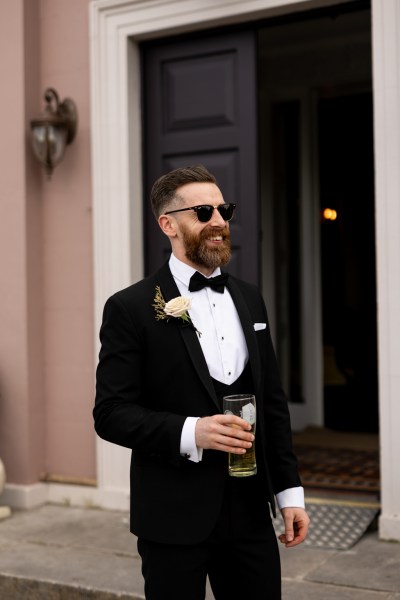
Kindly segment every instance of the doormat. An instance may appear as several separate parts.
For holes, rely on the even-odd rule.
[[[379,505],[375,503],[349,503],[331,502],[306,501],[306,509],[311,521],[307,538],[302,545],[317,548],[340,550],[347,550],[358,542],[373,522],[379,511]],[[285,532],[282,518],[279,514],[273,521],[277,536]]]
[[[367,493],[378,493],[380,489],[379,454],[378,450],[368,450],[333,448],[326,448],[298,445],[295,449],[298,460],[300,474],[304,487],[316,489],[328,489]]]

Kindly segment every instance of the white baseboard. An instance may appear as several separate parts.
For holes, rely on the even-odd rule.
[[[6,484],[4,491],[0,499],[0,505],[7,505],[14,509],[27,510],[35,508],[47,503],[51,503],[70,506],[95,507],[116,510],[129,510],[129,494],[126,490],[116,489],[102,489],[95,487],[74,485],[70,484],[61,484],[50,482],[48,483],[38,483],[30,485]]]
[[[400,541],[400,515],[392,515],[382,514],[379,519],[379,538],[383,540],[392,541]]]
[[[6,484],[2,496],[1,494],[0,502],[2,505],[6,505],[16,509],[27,510],[35,508],[46,503],[47,501],[47,488],[45,483],[37,483],[30,485]]]
[[[48,502],[57,504],[61,504],[75,506],[94,507],[117,510],[129,510],[130,495],[126,490],[114,489],[110,490],[94,487],[52,483],[48,483]]]

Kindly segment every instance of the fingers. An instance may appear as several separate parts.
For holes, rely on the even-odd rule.
[[[247,449],[251,448],[254,440],[254,435],[249,432],[250,426],[247,422],[233,415],[222,415],[218,414],[211,417],[205,417],[198,420],[196,425],[195,434],[196,442],[197,446],[206,449],[213,449],[236,454],[244,454]]]
[[[281,510],[285,526],[285,533],[279,536],[279,540],[287,547],[293,547],[303,542],[307,534],[310,520],[305,510],[301,508],[285,508]]]

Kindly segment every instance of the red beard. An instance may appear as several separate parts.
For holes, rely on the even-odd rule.
[[[225,265],[229,262],[231,254],[230,233],[227,224],[223,229],[210,227],[204,229],[198,234],[193,233],[181,225],[186,256],[193,264],[212,269]],[[222,236],[222,242],[213,248],[207,245],[206,240],[215,236]]]

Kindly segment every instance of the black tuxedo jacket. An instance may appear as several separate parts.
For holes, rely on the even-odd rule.
[[[203,353],[196,332],[179,319],[156,321],[154,303],[156,286],[160,286],[165,302],[180,295],[167,263],[157,273],[113,295],[106,303],[100,335],[101,347],[97,372],[97,388],[94,416],[96,433],[106,440],[132,449],[131,472],[131,531],[140,537],[163,543],[197,543],[209,536],[214,526],[221,508],[228,467],[227,453],[204,449],[202,462],[194,463],[180,455],[180,443],[182,427],[187,416],[206,416],[221,412]],[[228,287],[238,312],[247,343],[257,405],[257,424],[256,447],[258,474],[247,479],[254,493],[264,494],[266,511],[270,502],[274,507],[274,494],[288,488],[301,485],[291,444],[290,422],[286,399],[282,390],[268,326],[266,308],[257,287],[230,276]],[[266,329],[254,331],[254,323],[267,323]]]

